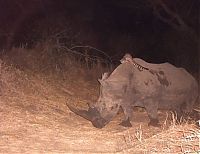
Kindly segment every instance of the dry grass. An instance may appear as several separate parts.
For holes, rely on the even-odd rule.
[[[140,130],[140,139],[138,144],[133,147],[129,148],[131,149],[122,150],[126,153],[132,153],[137,151],[139,153],[182,153],[196,153],[196,154],[200,153],[200,131],[195,125],[189,124],[184,124],[180,125],[171,125],[169,129],[163,131],[149,138],[145,139],[142,140],[141,133],[142,135],[142,130]],[[139,133],[135,134],[138,135],[138,134]]]
[[[85,79],[88,74],[84,72],[85,67],[73,63],[73,59],[68,55],[64,55],[58,60],[56,56],[51,58],[52,54],[48,54],[43,51],[46,51],[40,47],[39,50],[28,50],[24,48],[15,48],[6,55],[2,56],[0,63],[0,84],[1,88],[0,103],[0,153],[185,153],[190,152],[197,153],[200,149],[200,132],[193,124],[175,125],[174,121],[169,119],[163,112],[159,113],[161,122],[164,126],[161,128],[147,127],[148,119],[145,112],[133,112],[134,118],[133,127],[128,129],[118,125],[122,117],[121,113],[108,125],[102,129],[96,129],[87,121],[69,111],[66,105],[67,100],[76,105],[82,108],[86,108],[88,102],[95,102],[98,96],[98,84],[92,80]],[[60,68],[56,65],[62,64]]]
[[[31,73],[36,74],[44,74],[44,75],[49,77],[50,76],[56,78],[64,79],[73,78],[73,76],[78,77],[84,78],[90,81],[92,80],[94,81],[98,77],[100,77],[103,72],[108,71],[109,71],[111,66],[109,64],[105,66],[104,68],[106,60],[105,62],[99,57],[97,57],[89,58],[89,55],[78,52],[74,50],[69,49],[65,47],[49,43],[50,42],[46,42],[39,44],[33,49],[27,49],[23,47],[19,48],[13,48],[5,54],[3,54],[3,61],[9,64],[13,65],[20,70]],[[78,76],[76,75],[79,74]]]

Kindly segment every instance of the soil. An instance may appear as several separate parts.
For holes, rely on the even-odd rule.
[[[121,110],[116,117],[105,127],[101,129],[96,128],[88,121],[71,112],[66,105],[66,103],[70,103],[75,104],[78,108],[87,109],[87,103],[95,102],[98,97],[98,82],[87,82],[83,79],[75,80],[75,77],[60,79],[45,76],[27,72],[6,69],[1,71],[1,83],[0,110],[0,153],[76,153],[135,153],[165,153],[167,148],[168,153],[174,152],[177,153],[176,149],[183,150],[179,144],[175,148],[176,150],[169,151],[168,140],[169,137],[161,140],[154,140],[150,142],[147,140],[153,138],[160,136],[159,134],[168,130],[169,125],[172,122],[169,117],[170,113],[165,111],[159,112],[159,119],[162,126],[161,128],[147,126],[149,121],[146,112],[142,109],[135,109],[133,112],[133,119],[131,122],[134,127],[128,128],[119,125],[123,118],[123,114]],[[157,149],[153,146],[157,144],[162,144]],[[195,150],[197,151],[200,146],[196,145],[195,141]],[[147,144],[151,145],[149,148]]]

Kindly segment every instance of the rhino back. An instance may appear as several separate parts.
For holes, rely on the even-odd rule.
[[[187,96],[190,94],[194,95],[194,97],[198,97],[197,96],[198,89],[197,82],[192,75],[188,73],[185,69],[181,68],[178,68],[169,63],[155,64],[148,63],[138,58],[133,59],[141,65],[148,68],[150,70],[142,70],[142,71],[136,68],[133,64],[129,63],[124,63],[118,66],[111,74],[108,78],[109,79],[106,80],[111,82],[115,81],[115,86],[120,91],[122,86],[128,86],[130,91],[131,89],[134,95],[135,93],[141,97],[142,98],[143,97],[150,96],[148,97],[154,96],[166,98],[172,98],[172,99],[178,96],[184,95]]]
[[[107,79],[108,82],[118,82],[118,84],[127,83],[131,80],[132,77],[134,72],[133,71],[132,66],[133,68],[132,64],[128,63],[122,63],[124,64],[120,64],[110,75]]]
[[[143,60],[138,58],[134,58],[134,62],[135,61],[141,65],[148,68],[152,74],[156,77],[157,75],[157,78],[159,81],[161,85],[165,86],[167,90],[171,91],[176,90],[180,91],[184,89],[190,89],[191,86],[197,84],[197,83],[193,76],[189,73],[183,68],[178,68],[171,64],[166,62],[167,63],[156,64],[148,63]]]
[[[160,102],[159,108],[164,108],[166,109],[175,108],[180,104],[184,102],[185,102],[184,106],[185,110],[190,111],[198,97],[198,86],[197,82],[194,77],[183,68],[178,68],[169,63],[155,64],[146,63],[146,62],[142,60],[137,58],[138,59],[133,59],[138,63],[148,68],[150,73],[154,75],[153,80],[154,87],[157,83],[158,84],[160,85],[157,91],[154,91],[157,95]],[[147,77],[142,79],[140,74],[138,74],[137,78],[138,82],[142,81],[146,82],[151,78]],[[143,73],[143,77],[145,75],[147,71]],[[152,88],[152,85],[149,86]],[[155,81],[157,80],[158,82]]]

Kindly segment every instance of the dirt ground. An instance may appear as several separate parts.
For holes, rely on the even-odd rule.
[[[123,116],[121,112],[116,116],[112,122],[108,124],[105,128],[101,129],[94,128],[90,122],[76,115],[69,110],[66,105],[66,102],[78,105],[79,108],[87,108],[87,102],[94,102],[98,96],[98,84],[94,82],[86,82],[83,80],[72,80],[74,79],[58,80],[52,79],[45,76],[26,73],[20,70],[5,69],[1,66],[1,85],[0,108],[0,153],[80,153],[138,153],[183,153],[189,149],[189,151],[196,152],[200,151],[200,143],[199,130],[192,125],[182,126],[174,126],[173,128],[168,125],[172,122],[168,119],[169,112],[163,111],[159,113],[160,121],[163,128],[148,127],[148,118],[146,112],[138,110],[133,111],[133,127],[129,128],[126,128],[119,125]],[[185,133],[194,134],[193,138],[188,142],[182,141],[181,139]],[[177,139],[174,141],[174,135],[175,134]]]

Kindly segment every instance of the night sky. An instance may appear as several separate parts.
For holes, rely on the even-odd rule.
[[[31,47],[34,46],[34,43],[40,41],[45,37],[49,37],[63,30],[68,30],[67,34],[69,38],[63,40],[67,42],[72,41],[71,46],[80,44],[83,45],[89,45],[105,52],[111,56],[113,60],[118,60],[122,57],[124,53],[128,52],[147,61],[157,63],[168,61],[176,65],[184,67],[192,72],[196,72],[198,69],[198,45],[199,39],[198,35],[199,31],[199,0],[15,0],[0,0],[0,48],[9,48],[13,46],[18,46],[22,44],[27,44]]]

